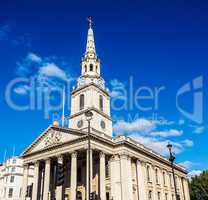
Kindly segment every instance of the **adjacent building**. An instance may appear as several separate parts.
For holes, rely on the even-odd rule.
[[[89,189],[103,200],[175,200],[174,194],[173,179],[170,162],[165,158],[144,146],[131,138],[123,136],[113,137],[112,130],[112,123],[110,111],[110,96],[108,91],[105,86],[105,82],[101,76],[101,67],[99,59],[96,52],[91,20],[90,19],[89,25],[86,50],[81,62],[81,74],[77,81],[77,84],[72,93],[71,115],[69,117],[69,128],[60,127],[57,122],[48,127],[30,146],[26,148],[22,154],[24,165],[22,192],[22,200],[25,200],[27,188],[30,183],[28,176],[30,167],[34,166],[34,179],[32,196],[32,200],[45,200],[52,199],[61,200],[65,199],[72,200],[89,200]],[[174,165],[177,185],[177,190],[181,200],[190,200],[187,179],[187,173],[184,168],[178,165]],[[57,168],[58,164],[64,165],[64,181],[62,185],[57,185],[56,180]],[[89,136],[87,131],[88,125],[85,115],[86,111],[91,111],[93,115],[91,120],[90,132]],[[88,151],[88,140],[90,137],[91,149],[92,150]],[[89,166],[91,172],[89,177]]]
[[[22,194],[23,174],[23,160],[17,157],[12,157],[9,159],[4,163],[0,166],[0,200],[19,200],[22,198]],[[30,166],[29,172],[28,175],[28,185],[32,185],[33,179],[33,166]]]

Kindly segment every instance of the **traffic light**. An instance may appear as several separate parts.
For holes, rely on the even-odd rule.
[[[93,193],[90,193],[90,200],[96,200],[96,196],[95,192],[91,192]]]
[[[60,163],[57,163],[57,168],[56,181],[56,185],[59,186],[63,185],[64,183],[64,165]]]
[[[26,197],[28,197],[32,198],[32,194],[33,184],[28,186],[27,185]]]

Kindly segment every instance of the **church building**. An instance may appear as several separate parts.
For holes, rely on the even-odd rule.
[[[89,24],[86,49],[85,53],[81,60],[81,74],[77,81],[76,87],[74,87],[71,96],[71,114],[69,117],[69,128],[59,126],[58,122],[55,122],[50,126],[28,147],[24,151],[21,155],[24,161],[24,167],[22,195],[22,200],[28,199],[37,200],[89,200],[91,193],[99,199],[104,200],[176,200],[175,195],[172,171],[170,161],[146,147],[131,138],[124,136],[113,137],[112,122],[110,111],[110,96],[108,91],[105,86],[105,82],[101,76],[101,63],[96,51],[91,19]],[[181,200],[190,200],[186,170],[178,165],[174,165],[177,191]],[[34,166],[34,180],[32,186],[32,194],[30,198],[27,198],[27,189],[30,183],[28,181],[28,174],[31,166]],[[63,179],[61,184],[57,184],[57,173],[62,173],[63,173]],[[86,119],[86,113],[91,113],[90,119]],[[60,172],[59,165],[63,166],[62,171]]]

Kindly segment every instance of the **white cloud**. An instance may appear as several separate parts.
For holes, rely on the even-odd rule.
[[[30,87],[26,85],[21,85],[19,86],[15,88],[14,87],[14,92],[20,95],[26,95],[28,92]]]
[[[127,122],[123,120],[121,120],[117,121],[115,125],[113,127],[115,134],[117,135],[121,133],[126,133],[124,134],[135,132],[139,132],[143,131],[145,132],[153,130],[155,128],[155,124],[148,120],[144,119],[138,119],[132,122]]]
[[[200,165],[200,163],[197,163],[189,161],[185,161],[180,163],[179,164],[188,169],[192,168],[192,167]]]
[[[114,91],[110,91],[110,96],[113,98],[117,97],[122,96],[122,93],[119,91],[112,90]]]
[[[167,144],[171,141],[169,140],[161,140],[157,138],[151,137],[132,134],[133,135],[128,135],[140,143],[147,147],[164,156],[170,155],[169,154],[167,147]],[[179,142],[170,142],[174,145],[173,146],[174,153],[178,154],[182,152],[184,149],[183,145]]]
[[[165,126],[173,125],[175,122],[174,121],[170,121],[166,119],[162,118],[161,119],[153,120],[153,121],[156,125]]]
[[[193,132],[197,134],[200,134],[204,132],[205,128],[204,126],[198,126],[198,128],[197,126]]]
[[[131,122],[127,122],[123,120],[118,120],[113,127],[114,133],[115,135],[119,135],[121,134],[129,136],[138,141],[138,142],[162,155],[167,155],[168,151],[167,146],[168,142],[171,142],[173,145],[173,149],[176,154],[180,153],[185,150],[186,147],[192,147],[193,145],[193,141],[188,139],[180,141],[175,142],[165,139],[166,137],[180,136],[183,134],[183,131],[174,129],[163,131],[155,131],[157,127],[157,125],[162,125],[156,121],[153,120],[153,121],[141,118]]]
[[[114,79],[110,81],[111,88],[110,92],[110,96],[113,98],[121,99],[125,99],[126,98],[125,94],[126,94],[125,86],[124,83],[123,83],[117,79]]]
[[[192,147],[194,144],[192,140],[186,139],[187,140],[183,140],[182,143],[183,144],[187,146],[188,147]]]
[[[36,54],[31,52],[29,54],[28,52],[27,59],[33,62],[41,63],[42,62],[42,58]]]
[[[200,170],[191,170],[193,171],[189,172],[188,177],[189,175],[189,178],[196,176],[198,176],[203,172]]]
[[[20,77],[28,78],[28,81],[32,76],[36,82],[35,83],[35,87],[36,87],[41,90],[50,89],[61,89],[66,82],[67,81],[69,81],[69,77],[71,82],[73,80],[72,79],[68,72],[63,70],[60,66],[67,64],[62,61],[63,62],[59,62],[59,60],[55,57],[46,57],[44,58],[32,52],[29,52],[25,58],[20,62],[17,62],[17,69],[16,74]],[[14,88],[14,92],[17,94],[22,95],[26,95],[28,92],[28,87],[24,84],[23,84]]]
[[[183,131],[181,130],[172,129],[170,130],[165,131],[151,132],[150,135],[155,136],[166,137],[177,136],[181,136],[183,133]]]
[[[123,84],[120,80],[116,79],[114,79],[110,81],[111,86],[114,87],[125,87],[124,82]]]
[[[60,68],[54,63],[46,63],[46,64],[42,66],[39,70],[39,74],[42,75],[50,77],[55,77],[59,78],[63,80],[67,80],[67,74]]]
[[[185,124],[185,120],[181,119],[179,119],[178,124],[180,125],[184,125]]]

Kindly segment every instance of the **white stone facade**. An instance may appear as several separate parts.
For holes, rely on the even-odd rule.
[[[94,192],[102,198],[101,200],[151,200],[165,199],[170,200],[174,200],[174,193],[173,180],[170,162],[166,159],[128,137],[121,136],[114,138],[110,137],[105,134],[97,133],[91,133],[90,138],[92,150],[91,153],[91,171],[93,172],[91,178],[91,191]],[[88,185],[88,156],[87,152],[88,136],[86,132],[72,129],[50,126],[46,131],[23,152],[24,164],[26,169],[30,166],[35,166],[35,178],[33,191],[34,199],[40,200],[42,195],[47,199],[53,194],[58,199],[62,199],[64,195],[68,200],[76,200],[74,197],[80,192],[81,200],[85,200],[88,195],[87,185]],[[189,200],[189,193],[187,181],[187,173],[181,166],[175,165],[175,173],[177,177],[177,190],[181,200]],[[65,180],[64,185],[60,188],[55,186],[53,181],[54,165],[61,156],[63,161],[66,165],[65,170]],[[56,138],[56,134],[62,135],[58,142],[45,143],[50,135]],[[27,170],[25,173],[25,187],[28,185],[26,176]],[[69,137],[63,137],[66,133]],[[39,149],[35,148],[39,145]]]
[[[50,199],[63,200],[89,200],[89,189],[102,200],[175,200],[173,184],[173,179],[170,162],[165,158],[132,139],[124,136],[112,137],[112,123],[110,115],[110,98],[103,81],[100,76],[100,62],[96,55],[93,32],[90,24],[88,34],[87,46],[85,54],[81,62],[81,75],[72,93],[71,115],[69,118],[69,128],[62,128],[57,125],[50,126],[21,154],[24,161],[22,200],[26,199],[26,189],[29,183],[28,176],[28,170],[32,165],[34,168],[34,180],[32,196],[32,200],[46,200]],[[178,165],[174,165],[174,169],[177,179],[177,192],[180,196],[180,200],[190,200],[187,179],[187,173],[185,169]],[[64,179],[63,184],[57,185],[56,175],[58,165],[64,166]],[[86,131],[88,126],[84,113],[89,110],[93,112],[90,133]],[[88,151],[88,146],[90,140],[91,151]],[[102,97],[102,103],[100,103],[100,94]],[[89,177],[89,167],[91,172]],[[88,184],[90,179],[91,185]]]
[[[0,167],[0,200],[20,200],[22,196],[22,192],[23,174],[23,160],[17,157],[13,157],[9,159]],[[31,167],[29,171],[28,181],[28,185],[31,185],[33,181],[33,167]]]

